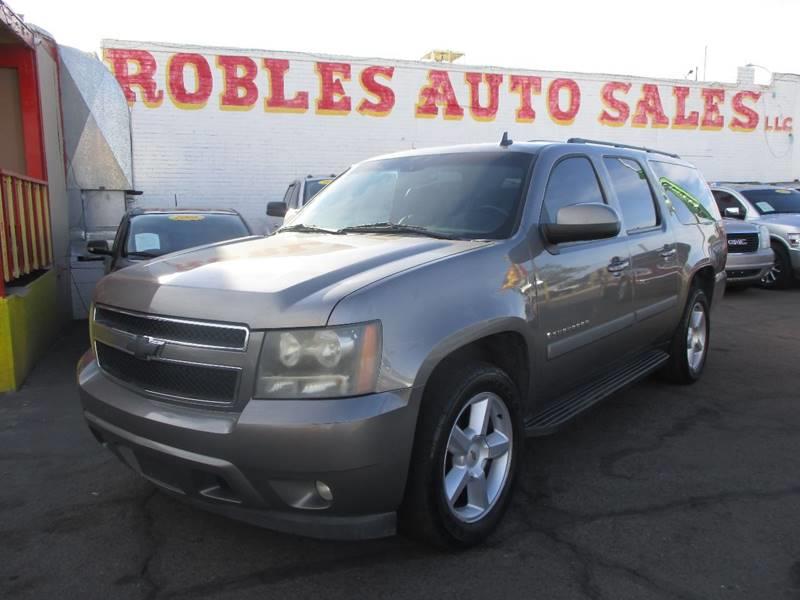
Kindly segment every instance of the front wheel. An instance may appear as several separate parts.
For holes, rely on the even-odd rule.
[[[413,537],[444,547],[467,547],[479,543],[494,530],[506,510],[520,460],[523,441],[520,406],[516,387],[505,372],[489,364],[474,362],[436,377],[427,390],[423,399],[405,497],[400,513],[400,530]]]
[[[672,382],[682,384],[691,384],[699,380],[705,366],[710,340],[710,324],[709,303],[705,292],[698,288],[692,288],[681,321],[673,337],[670,348],[670,358],[664,368],[664,374]]]
[[[772,268],[764,276],[761,281],[762,288],[770,289],[786,289],[791,286],[793,279],[790,257],[783,246],[776,243],[772,245],[774,254],[774,263]]]

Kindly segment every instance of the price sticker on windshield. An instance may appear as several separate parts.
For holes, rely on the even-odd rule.
[[[189,214],[185,215],[181,214],[179,215],[171,215],[168,219],[175,221],[202,221],[205,217],[201,215],[193,215]]]

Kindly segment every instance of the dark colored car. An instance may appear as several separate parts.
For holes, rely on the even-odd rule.
[[[173,252],[204,245],[251,236],[252,232],[247,224],[237,211],[230,209],[218,209],[210,210],[138,208],[127,212],[123,217],[118,228],[113,244],[110,248],[106,240],[91,241],[86,245],[89,253],[105,257],[105,273],[115,271],[135,263],[154,258]]]

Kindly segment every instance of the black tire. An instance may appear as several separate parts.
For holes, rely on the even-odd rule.
[[[791,260],[787,251],[783,245],[779,243],[773,243],[772,247],[775,257],[775,262],[773,268],[762,279],[761,286],[767,289],[787,289],[791,287],[793,283],[793,278]]]
[[[445,367],[427,387],[422,402],[404,500],[399,512],[399,529],[404,535],[444,548],[466,548],[480,543],[495,529],[507,508],[519,467],[524,440],[520,402],[517,388],[505,372],[488,363],[475,361],[449,368]],[[499,487],[495,501],[480,518],[473,522],[465,522],[457,517],[445,498],[444,483],[447,460],[455,460],[447,456],[447,448],[453,426],[476,395],[490,393],[502,399],[510,419],[511,447],[508,453],[511,462],[506,469],[504,483]]]
[[[663,376],[670,382],[685,385],[692,384],[699,380],[702,375],[707,359],[710,340],[710,307],[707,296],[703,290],[697,287],[691,287],[684,312],[670,344],[670,358],[662,371]],[[702,360],[698,366],[693,366],[690,362],[688,355],[689,344],[688,332],[693,313],[698,305],[702,307],[704,314],[705,336]]]

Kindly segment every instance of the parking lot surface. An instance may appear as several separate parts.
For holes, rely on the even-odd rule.
[[[0,598],[383,598],[516,597],[554,599],[744,598],[759,599],[800,598],[800,292],[773,292],[751,289],[729,293],[712,318],[712,348],[704,379],[692,387],[673,387],[651,378],[610,399],[560,433],[528,442],[526,464],[512,506],[500,529],[484,546],[461,553],[437,552],[399,537],[362,543],[323,542],[270,532],[201,512],[159,493],[98,446],[83,423],[74,380],[74,365],[87,344],[85,324],[76,324],[39,364],[21,391],[0,398]]]

